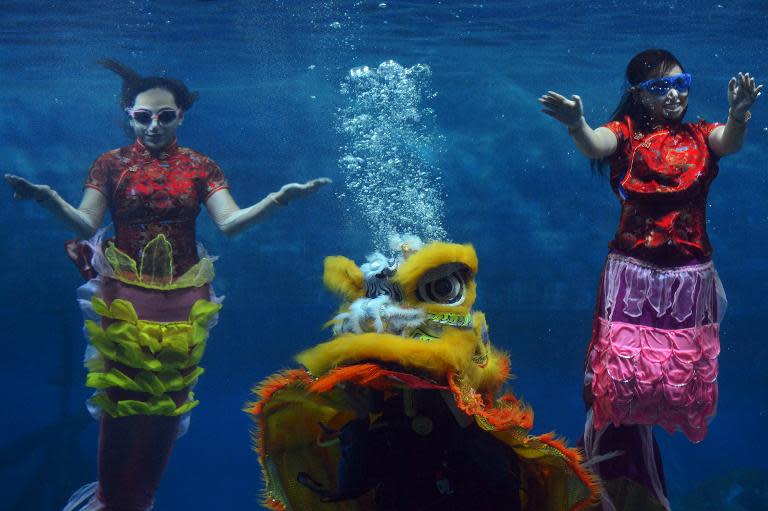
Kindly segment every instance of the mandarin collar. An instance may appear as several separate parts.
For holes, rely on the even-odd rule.
[[[681,130],[682,125],[682,121],[675,121],[671,122],[667,122],[655,123],[652,128],[652,131],[659,131],[665,129],[672,133],[675,133]]]
[[[140,156],[147,158],[153,158],[161,160],[165,160],[176,154],[178,150],[177,140],[175,139],[167,146],[158,152],[153,152],[146,148],[142,142],[137,138],[132,147],[133,151]]]
[[[650,123],[642,121],[632,123],[633,138],[636,140],[640,140],[647,136],[662,130],[667,130],[670,135],[675,135],[681,132],[685,126],[682,119],[678,121],[671,121]]]

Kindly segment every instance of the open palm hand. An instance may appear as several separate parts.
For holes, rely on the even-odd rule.
[[[286,204],[293,200],[306,197],[315,193],[323,186],[332,182],[329,178],[323,177],[311,180],[304,183],[290,183],[282,186],[280,190],[275,195],[275,199],[282,204]]]
[[[14,191],[14,198],[20,200],[25,200],[34,199],[40,202],[45,200],[51,195],[51,188],[46,185],[36,185],[21,177],[11,174],[5,174],[4,178],[8,184]]]
[[[757,85],[754,78],[748,73],[743,73],[739,72],[737,77],[732,77],[728,84],[728,98],[730,109],[730,113],[738,120],[745,120],[748,111],[760,95],[764,85]]]
[[[546,114],[554,118],[568,127],[572,127],[578,124],[583,115],[583,108],[580,96],[574,95],[569,99],[553,91],[549,91],[538,99],[543,107],[542,111]]]

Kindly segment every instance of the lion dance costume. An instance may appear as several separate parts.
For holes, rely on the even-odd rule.
[[[361,266],[342,256],[326,258],[323,282],[345,301],[331,324],[335,337],[296,356],[304,367],[274,374],[255,389],[257,400],[246,409],[255,419],[254,441],[266,485],[264,505],[273,510],[397,510],[448,509],[557,511],[586,509],[596,499],[596,484],[581,463],[581,455],[550,434],[531,436],[533,411],[509,393],[499,393],[509,374],[509,358],[490,346],[484,314],[471,310],[476,296],[477,257],[472,246],[435,242],[422,246],[418,240],[401,245],[401,255],[391,260],[376,252]]]

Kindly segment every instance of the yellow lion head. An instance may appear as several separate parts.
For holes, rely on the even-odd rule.
[[[339,313],[327,324],[333,327],[335,338],[300,354],[296,359],[317,376],[338,366],[368,360],[391,363],[441,379],[449,372],[464,374],[476,388],[497,389],[509,374],[507,356],[491,350],[484,315],[472,309],[476,296],[477,256],[473,246],[433,241],[423,246],[419,243],[403,244],[395,257],[387,258],[378,252],[370,255],[366,263],[360,266],[344,256],[332,256],[325,259],[324,282],[327,288],[343,298]]]

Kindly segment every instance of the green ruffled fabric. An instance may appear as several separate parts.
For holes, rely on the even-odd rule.
[[[129,400],[112,402],[105,393],[99,393],[90,400],[92,404],[99,406],[113,417],[120,417],[132,415],[179,415],[185,413],[199,403],[191,399],[178,407],[167,393],[180,391],[193,385],[204,371],[198,365],[205,351],[209,323],[222,306],[206,300],[198,300],[192,307],[186,322],[163,323],[140,320],[133,306],[129,301],[117,299],[108,305],[101,298],[93,297],[92,302],[94,311],[103,317],[115,320],[105,330],[95,321],[86,321],[85,327],[92,344],[102,356],[88,361],[86,365],[89,370],[86,386],[101,390],[113,388],[145,393],[150,396],[147,401]],[[132,377],[113,367],[107,370],[105,363],[107,359],[139,371]]]
[[[111,277],[126,283],[146,288],[162,290],[168,290],[192,287],[200,287],[211,282],[214,278],[213,259],[204,257],[182,275],[177,278],[173,277],[174,270],[173,263],[173,251],[171,243],[163,234],[159,234],[144,246],[139,264],[130,256],[119,249],[110,241],[103,253],[115,273]]]
[[[107,372],[91,372],[87,375],[86,386],[97,389],[118,388],[131,391],[142,392],[156,396],[161,396],[169,392],[180,391],[196,383],[200,375],[204,372],[203,368],[198,367],[188,374],[183,375],[177,371],[170,371],[158,373],[154,373],[147,371],[140,371],[135,377],[131,378],[118,369],[112,368]]]
[[[177,407],[174,401],[169,396],[153,397],[146,401],[132,400],[121,400],[117,402],[112,401],[107,395],[103,393],[97,394],[89,400],[90,403],[99,407],[114,418],[141,415],[178,416],[188,412],[198,405],[200,401],[194,400],[194,393],[190,391],[188,401]]]

